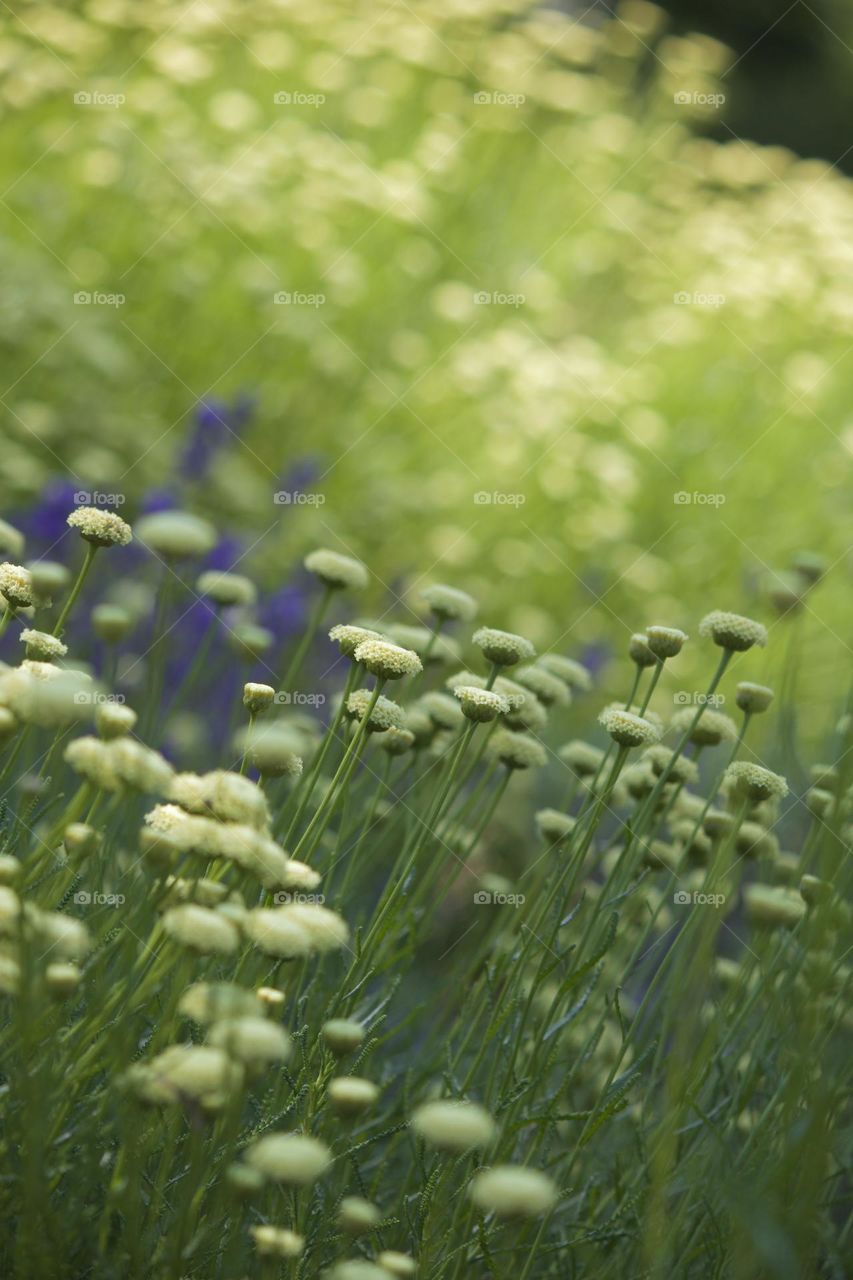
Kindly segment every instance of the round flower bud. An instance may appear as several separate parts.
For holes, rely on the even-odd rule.
[[[31,574],[28,570],[21,566],[8,562],[2,562],[0,566],[0,594],[13,609],[30,607],[34,603]]]
[[[379,1089],[372,1081],[358,1077],[335,1077],[328,1084],[328,1096],[331,1107],[341,1115],[357,1115],[373,1106],[379,1097]]]
[[[489,1169],[475,1175],[469,1186],[469,1195],[476,1206],[485,1212],[493,1212],[499,1217],[537,1217],[547,1212],[557,1203],[558,1195],[556,1186],[548,1176],[540,1171],[522,1166],[504,1165]]]
[[[408,729],[390,728],[381,734],[378,740],[380,746],[388,755],[395,756],[403,755],[414,747],[416,740],[415,735]]]
[[[534,646],[526,639],[516,634],[490,628],[484,627],[476,631],[472,638],[474,645],[478,647],[489,661],[496,665],[510,666],[524,660],[532,660],[535,655]]]
[[[17,857],[7,854],[0,854],[0,886],[9,886],[16,882],[20,875],[21,871],[21,862]]]
[[[129,707],[121,703],[108,701],[98,703],[95,712],[95,726],[101,738],[108,740],[125,736],[132,732],[137,722],[137,713]]]
[[[282,885],[282,890],[292,890],[310,892],[318,887],[321,882],[321,877],[315,870],[299,860],[288,859],[287,866]]]
[[[359,1235],[371,1230],[382,1221],[382,1215],[379,1209],[372,1203],[360,1197],[346,1196],[341,1201],[337,1215],[337,1225],[344,1231],[352,1235]]]
[[[86,823],[76,822],[66,827],[63,834],[63,841],[66,851],[71,858],[82,858],[96,851],[100,843],[100,836],[96,829]]]
[[[253,623],[242,623],[227,630],[226,635],[227,642],[238,657],[248,662],[254,662],[263,658],[273,646],[275,639],[273,632],[268,629]]]
[[[366,587],[370,577],[365,566],[360,561],[330,550],[320,549],[310,553],[305,557],[304,564],[306,570],[316,576],[328,587],[333,590],[346,589],[358,590]]]
[[[591,745],[581,740],[572,740],[558,749],[558,756],[578,778],[584,778],[594,776],[597,772],[604,758],[604,752],[599,748]]]
[[[298,779],[303,769],[303,759],[296,749],[302,747],[302,743],[293,732],[283,726],[279,726],[274,723],[251,731],[245,738],[246,750],[250,762],[264,778],[276,778],[284,776]]]
[[[760,884],[749,884],[744,889],[744,904],[747,916],[752,923],[760,926],[794,928],[806,913],[806,905],[798,895],[785,888]]]
[[[405,729],[405,712],[398,704],[380,694],[371,712],[367,727],[369,732],[382,732],[390,728]],[[369,690],[357,690],[348,697],[346,705],[347,712],[350,717],[359,721],[363,720],[374,696]]]
[[[733,791],[747,798],[755,805],[775,797],[782,798],[788,794],[788,786],[786,780],[781,776],[753,763],[747,762],[735,762],[726,769],[725,782]]]
[[[679,654],[688,637],[684,632],[678,629],[662,626],[651,626],[646,628],[646,641],[649,649],[657,659],[663,661]]]
[[[715,746],[724,741],[734,741],[737,736],[737,727],[732,719],[724,714],[710,709],[704,709],[701,717],[697,723],[693,725],[695,713],[691,708],[684,708],[672,717],[670,727],[680,735],[690,727],[690,735],[688,741],[698,746]]]
[[[156,1104],[176,1104],[185,1105],[188,1098],[196,1101],[206,1110],[215,1111],[221,1109],[240,1087],[243,1081],[243,1069],[218,1048],[187,1044],[171,1046],[146,1064],[139,1063],[127,1073],[128,1081],[145,1101]]]
[[[0,519],[0,553],[7,553],[17,556],[22,554],[25,544],[25,539],[23,534],[7,521]]]
[[[262,1173],[271,1180],[293,1186],[309,1185],[317,1180],[327,1169],[332,1161],[332,1154],[326,1145],[316,1139],[300,1133],[270,1133],[262,1137],[250,1146],[246,1155],[246,1164]]]
[[[131,630],[134,624],[133,617],[129,611],[122,606],[109,604],[99,604],[92,611],[90,618],[94,634],[105,643],[115,644],[124,639]]]
[[[425,710],[436,727],[448,730],[455,730],[463,724],[464,717],[460,706],[455,697],[437,690],[433,690],[424,694],[410,710]],[[453,685],[453,692],[455,696],[457,688],[463,686]]]
[[[514,674],[517,683],[529,690],[547,707],[554,705],[567,706],[571,700],[568,686],[559,678],[537,663],[520,667]]]
[[[538,832],[543,839],[552,844],[564,841],[570,837],[576,825],[576,819],[569,815],[554,809],[547,808],[539,811],[535,815],[535,821]]]
[[[805,804],[810,812],[820,819],[825,819],[830,813],[836,799],[830,791],[817,787],[812,787],[807,792],[804,798]]]
[[[257,1017],[261,1011],[256,994],[234,984],[198,982],[190,986],[179,999],[178,1010],[181,1015],[201,1025],[205,1025],[225,1020]]]
[[[243,704],[254,716],[268,709],[273,704],[275,697],[275,691],[273,687],[262,683],[248,682],[244,685],[243,694]]]
[[[560,679],[572,690],[579,692],[588,692],[592,686],[592,679],[589,671],[579,662],[559,654],[547,653],[540,656],[537,665],[547,670]]]
[[[505,720],[507,727],[516,730],[529,730],[536,735],[547,727],[548,719],[548,714],[544,705],[532,691],[526,691],[520,705],[510,700],[510,709],[505,715]],[[494,691],[505,697],[503,690],[498,687],[500,682],[496,680]]]
[[[813,785],[834,792],[838,789],[839,779],[839,773],[835,765],[820,763],[811,766],[809,772]]]
[[[547,760],[545,749],[533,738],[525,734],[506,729],[499,728],[492,736],[489,742],[489,752],[499,760],[510,770],[518,770],[544,766]]]
[[[599,721],[614,741],[620,746],[631,748],[656,743],[660,736],[654,724],[647,719],[615,706],[604,708],[599,717]]]
[[[136,537],[154,554],[166,560],[203,556],[208,554],[217,543],[217,532],[209,521],[186,512],[171,510],[166,510],[145,516],[138,520],[136,526]]]
[[[762,624],[740,615],[719,611],[712,611],[701,621],[699,629],[700,635],[711,638],[716,645],[732,652],[743,652],[754,646],[766,647],[768,633]]]
[[[774,691],[768,687],[748,681],[744,681],[737,684],[735,697],[736,705],[747,714],[760,714],[768,709],[774,697]]]
[[[28,909],[28,919],[33,929],[51,955],[52,960],[64,960],[80,962],[88,955],[92,944],[88,930],[81,921],[59,912],[47,912],[36,909]]]
[[[382,1269],[389,1274],[402,1280],[416,1275],[417,1267],[415,1261],[409,1255],[396,1251],[383,1251],[377,1257],[377,1262]]]
[[[417,674],[423,670],[421,660],[414,651],[380,640],[367,640],[359,644],[354,653],[355,661],[362,664],[368,671],[382,679],[396,679]]]
[[[165,932],[177,942],[201,954],[231,954],[236,951],[239,943],[239,934],[234,925],[213,910],[189,903],[168,910],[161,919]]]
[[[332,642],[338,645],[340,652],[345,656],[352,658],[357,647],[362,643],[368,640],[384,640],[385,638],[381,633],[359,626],[348,624],[338,624],[329,630],[329,637]]]
[[[260,1256],[284,1259],[299,1257],[304,1250],[304,1238],[290,1229],[276,1227],[268,1224],[250,1226],[249,1232],[252,1237],[257,1252]]]
[[[442,621],[451,620],[471,621],[476,615],[478,606],[473,597],[461,590],[441,584],[433,584],[423,589],[420,594],[434,616]]]
[[[496,1131],[495,1121],[485,1109],[474,1103],[452,1100],[441,1100],[424,1104],[415,1111],[409,1121],[411,1127],[429,1145],[446,1151],[464,1151],[487,1146],[494,1138]]]
[[[48,607],[54,599],[64,593],[70,582],[70,572],[66,566],[55,561],[41,560],[30,562],[27,566],[30,573],[33,598],[34,604],[39,607]]]
[[[196,589],[199,595],[212,601],[215,605],[223,607],[238,606],[250,606],[255,602],[257,593],[254,583],[248,578],[239,574],[211,570],[203,573],[197,578]]]
[[[772,858],[778,853],[778,842],[774,836],[758,823],[751,821],[744,821],[738,829],[735,838],[735,846],[738,853],[747,858]]]
[[[278,1009],[285,1003],[285,993],[279,989],[267,986],[258,987],[256,994],[258,999],[265,1008],[272,1009]]]
[[[229,1189],[238,1199],[250,1199],[260,1193],[266,1185],[266,1181],[261,1173],[243,1164],[233,1163],[225,1170],[225,1178]]]
[[[339,1057],[356,1050],[362,1045],[366,1035],[366,1029],[356,1021],[348,1019],[333,1019],[325,1023],[322,1028],[321,1033],[326,1044],[335,1056]]]
[[[26,647],[26,658],[41,662],[53,662],[67,654],[67,647],[61,640],[47,633],[31,629],[23,629],[20,634],[20,640]]]
[[[808,906],[813,907],[820,905],[831,899],[833,892],[833,887],[831,883],[811,875],[803,875],[800,881],[799,890],[801,896]]]
[[[45,973],[46,985],[51,995],[58,999],[67,999],[76,992],[82,979],[82,972],[75,964],[58,962],[47,965]]]
[[[500,714],[506,714],[509,710],[509,702],[501,695],[493,691],[468,686],[459,686],[454,689],[454,694],[459,700],[463,714],[467,719],[476,723],[494,721]]]
[[[630,637],[628,649],[631,660],[640,668],[651,667],[657,665],[658,659],[654,652],[650,648],[647,635],[643,633],[635,633]]]
[[[84,540],[97,547],[122,546],[129,544],[133,536],[131,526],[114,512],[90,507],[79,507],[67,517],[67,525],[77,529]]]
[[[273,1063],[287,1060],[292,1052],[290,1038],[284,1028],[263,1017],[248,1015],[215,1022],[210,1032],[210,1043],[226,1051],[229,1056],[252,1068],[263,1067]]]

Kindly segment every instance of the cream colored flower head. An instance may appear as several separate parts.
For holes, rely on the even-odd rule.
[[[741,615],[719,611],[713,611],[704,617],[699,626],[700,635],[711,638],[716,645],[733,652],[743,652],[754,646],[766,647],[767,641],[767,630],[762,624]]]
[[[416,1109],[409,1122],[413,1130],[429,1145],[442,1149],[454,1151],[464,1151],[487,1146],[494,1138],[497,1131],[495,1123],[491,1116],[483,1107],[471,1102],[450,1099],[428,1102]]]
[[[454,688],[454,695],[460,702],[463,715],[469,720],[476,723],[494,721],[499,715],[505,715],[509,710],[509,702],[500,694],[493,691],[465,685]]]
[[[726,785],[734,792],[746,797],[755,805],[774,798],[784,798],[788,793],[788,786],[785,778],[755,763],[739,761],[732,764],[726,769],[725,778]]]
[[[484,1212],[493,1212],[499,1217],[538,1217],[552,1209],[558,1198],[557,1188],[551,1179],[539,1170],[517,1165],[504,1165],[495,1167],[476,1174],[469,1185],[469,1195],[475,1205]]]
[[[370,672],[380,678],[394,680],[420,673],[423,668],[421,660],[414,651],[382,640],[365,640],[357,646],[354,652],[355,661],[361,664]]]
[[[167,935],[179,943],[201,954],[233,954],[237,949],[239,942],[239,932],[232,923],[216,911],[191,903],[169,909],[162,918],[162,925]]]
[[[472,641],[483,653],[488,660],[496,665],[510,666],[522,661],[531,661],[535,656],[534,646],[522,636],[496,629],[484,627],[474,633]]]
[[[325,1172],[332,1162],[332,1153],[326,1145],[307,1135],[296,1133],[290,1134],[268,1133],[252,1144],[246,1152],[246,1162],[270,1180],[296,1186],[312,1184]]]
[[[456,620],[471,621],[476,615],[478,606],[476,600],[466,592],[453,587],[440,584],[434,584],[423,589],[420,594],[434,615],[441,620]]]
[[[186,512],[166,510],[142,517],[136,524],[137,539],[154,554],[168,560],[206,555],[216,545],[217,535],[215,528],[209,521]]]
[[[78,530],[84,540],[97,547],[124,546],[131,542],[133,535],[131,526],[114,512],[92,507],[79,507],[67,517],[67,525]]]
[[[53,662],[58,658],[64,657],[67,653],[67,646],[56,637],[44,632],[28,628],[22,630],[19,638],[26,647],[26,657],[33,660]]]
[[[598,770],[602,762],[604,754],[601,749],[579,739],[575,739],[563,745],[558,751],[558,756],[576,776],[583,778],[594,775]]]
[[[382,732],[390,728],[405,728],[405,714],[403,708],[381,694],[372,709],[368,724],[368,732]],[[359,721],[364,719],[373,698],[372,692],[366,690],[357,690],[347,698],[346,709],[349,716]]]
[[[599,721],[615,742],[621,746],[631,748],[652,744],[658,741],[660,734],[655,725],[646,718],[617,707],[607,707],[600,714]]]
[[[671,627],[654,625],[647,628],[645,634],[648,647],[658,660],[663,661],[679,654],[688,637],[683,631]]]
[[[273,703],[275,699],[275,691],[273,687],[264,683],[248,682],[243,687],[243,704],[251,714],[256,715],[268,709]]]
[[[774,699],[774,691],[769,687],[747,681],[739,683],[736,687],[735,701],[738,708],[750,715],[762,713],[768,709]]]
[[[3,561],[0,565],[0,593],[12,608],[24,608],[32,606],[34,602],[31,576],[30,571],[22,566]]]
[[[502,728],[498,728],[489,741],[488,751],[510,770],[518,770],[544,766],[547,759],[544,747],[533,738],[525,734]]]
[[[630,638],[628,648],[630,658],[636,665],[642,668],[657,666],[658,658],[649,646],[648,637],[645,633],[635,633]]]
[[[682,733],[690,727],[689,741],[696,745],[707,746],[714,746],[723,741],[734,741],[737,736],[737,727],[734,721],[723,713],[707,708],[703,709],[700,719],[693,725],[696,713],[693,709],[686,707],[674,714],[670,723],[670,728]]]
[[[198,594],[211,600],[215,604],[223,607],[236,606],[248,606],[254,603],[257,595],[254,583],[243,575],[227,572],[210,570],[201,574],[197,580],[196,587]]]
[[[334,590],[347,589],[364,589],[367,585],[370,577],[366,568],[359,560],[326,549],[319,549],[310,553],[305,557],[304,564],[306,570],[316,576],[328,587]]]
[[[329,634],[330,640],[337,645],[340,651],[344,656],[353,657],[356,649],[360,644],[368,640],[384,640],[385,638],[380,632],[352,624],[337,624],[330,629]]]
[[[547,707],[554,705],[567,706],[572,701],[568,685],[538,662],[520,667],[514,673],[514,677],[518,684],[529,690]]]

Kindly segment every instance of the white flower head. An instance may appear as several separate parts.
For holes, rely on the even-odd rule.
[[[0,593],[12,608],[24,608],[32,606],[34,602],[32,583],[30,571],[22,566],[8,562],[2,562],[0,566]]]
[[[67,653],[67,646],[56,637],[42,631],[26,628],[21,631],[19,638],[26,647],[26,658],[34,660],[52,662],[58,658],[64,657]]]
[[[365,640],[356,647],[354,654],[355,661],[361,664],[371,673],[381,678],[394,680],[420,673],[423,668],[421,660],[414,651],[392,643],[381,640]]]
[[[304,565],[307,570],[318,578],[328,587],[333,590],[350,589],[356,590],[365,588],[369,580],[368,570],[361,562],[351,557],[326,549],[318,549],[305,556]]]
[[[77,529],[86,541],[97,547],[124,546],[131,542],[133,535],[131,526],[114,512],[92,507],[79,507],[67,517],[67,525]]]
[[[496,665],[509,666],[524,660],[529,661],[535,657],[535,647],[522,636],[493,628],[483,627],[474,633],[472,640],[488,660]]]

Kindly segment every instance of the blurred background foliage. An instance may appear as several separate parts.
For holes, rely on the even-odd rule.
[[[574,654],[622,652],[628,633],[652,619],[691,629],[708,607],[738,608],[773,621],[768,588],[798,549],[814,549],[834,567],[803,612],[806,690],[828,714],[847,625],[853,304],[853,186],[838,169],[850,79],[851,17],[840,3],[670,3],[671,15],[640,0],[571,13],[510,0],[430,0],[427,4],[276,0],[93,0],[72,5],[8,4],[0,44],[0,99],[4,121],[0,206],[5,512],[31,535],[30,553],[62,557],[66,489],[127,494],[123,515],[178,504],[212,516],[232,534],[218,560],[281,587],[297,555],[320,543],[363,556],[374,572],[377,611],[436,578],[467,587],[484,600],[484,617]]]

